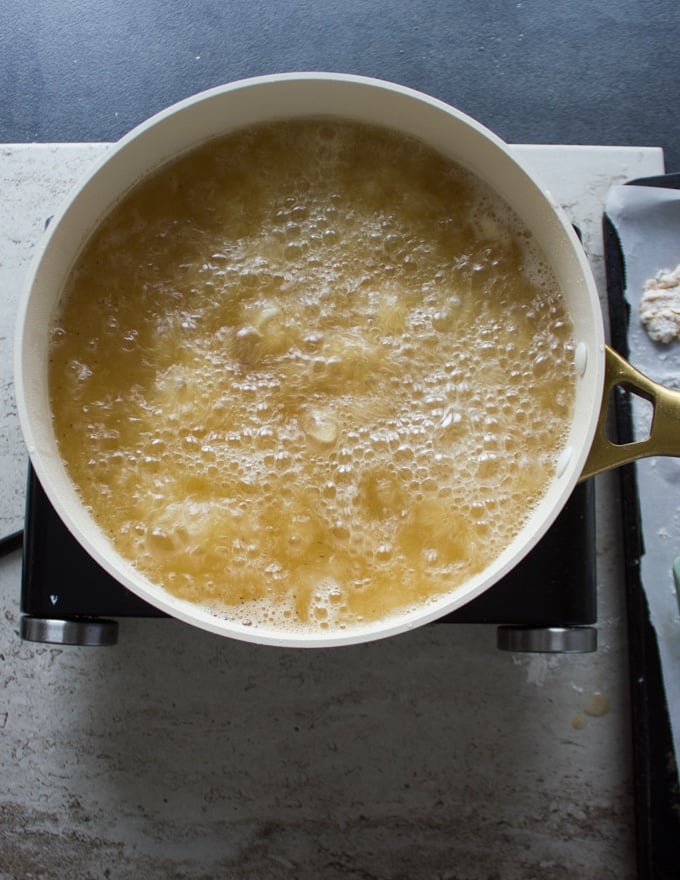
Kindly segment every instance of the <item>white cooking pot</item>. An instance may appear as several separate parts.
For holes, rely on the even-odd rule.
[[[344,74],[302,73],[259,77],[219,87],[187,99],[152,117],[113,146],[72,196],[63,211],[53,221],[33,263],[20,304],[17,333],[15,376],[19,416],[32,464],[53,507],[87,552],[109,573],[138,596],[172,616],[218,634],[259,643],[311,647],[356,643],[393,635],[448,614],[492,586],[534,547],[551,525],[581,478],[651,450],[613,446],[604,439],[602,427],[606,364],[610,382],[633,383],[629,368],[605,348],[602,318],[596,289],[584,252],[568,220],[550,196],[511,153],[506,144],[474,120],[438,100],[397,85]],[[47,378],[50,321],[74,261],[98,223],[131,187],[158,167],[211,138],[265,120],[325,114],[384,126],[422,139],[484,180],[514,209],[532,233],[555,273],[573,322],[576,345],[577,384],[574,414],[567,443],[547,492],[519,534],[492,565],[447,596],[409,613],[345,630],[310,633],[244,625],[177,598],[146,579],[114,549],[81,502],[59,454],[51,420]],[[671,420],[677,425],[678,403],[670,400]],[[680,449],[671,449],[666,454],[680,454]]]

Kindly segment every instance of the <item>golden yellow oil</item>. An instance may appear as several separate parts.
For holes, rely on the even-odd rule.
[[[53,325],[49,380],[55,431],[69,471],[85,503],[121,553],[167,591],[244,621],[307,629],[346,628],[389,616],[451,591],[491,563],[516,535],[550,480],[564,441],[573,406],[572,328],[554,278],[516,217],[474,178],[418,141],[372,127],[327,118],[260,125],[207,144],[140,184],[118,205],[87,244],[68,283]]]

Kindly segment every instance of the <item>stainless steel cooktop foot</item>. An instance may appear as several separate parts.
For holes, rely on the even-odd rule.
[[[524,626],[505,625],[497,628],[497,647],[501,650],[517,653],[589,653],[597,650],[597,631],[594,627],[586,626],[556,627]]]
[[[102,646],[108,646],[116,644],[118,635],[118,622],[113,620],[101,618],[86,618],[54,619],[24,615],[21,620],[21,638],[27,641],[66,645],[89,646],[97,647]]]

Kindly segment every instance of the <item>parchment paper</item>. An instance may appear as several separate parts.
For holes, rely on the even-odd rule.
[[[680,340],[666,344],[655,342],[650,338],[640,320],[639,307],[645,283],[660,271],[674,269],[680,262],[680,190],[632,184],[611,187],[607,197],[605,209],[619,236],[624,256],[626,277],[625,295],[631,307],[629,333],[629,360],[638,369],[654,380],[672,388],[680,389]],[[648,600],[651,621],[656,631],[676,756],[680,757],[680,608],[673,575],[673,564],[680,556],[680,459],[659,457],[639,461],[636,466],[640,500],[640,510],[645,551],[641,561],[641,580]],[[649,405],[634,395],[632,403],[635,438],[640,440],[649,434]]]

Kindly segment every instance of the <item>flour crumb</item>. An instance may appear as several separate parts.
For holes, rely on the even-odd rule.
[[[680,263],[674,270],[662,270],[653,278],[646,282],[640,304],[640,315],[642,323],[651,339],[657,342],[669,343],[674,339],[680,337]]]

